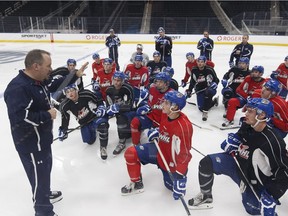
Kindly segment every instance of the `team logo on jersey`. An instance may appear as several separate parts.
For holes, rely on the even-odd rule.
[[[250,152],[246,150],[249,149],[249,146],[241,144],[239,147],[239,156],[247,160],[249,158],[249,154]]]
[[[111,82],[109,80],[105,80],[102,84],[99,85],[102,87],[106,87],[111,86]]]
[[[164,142],[166,143],[170,143],[170,137],[168,133],[166,132],[162,133],[164,134],[160,133],[159,135],[159,139]]]
[[[197,83],[205,82],[206,80],[205,81],[205,76],[203,75],[199,76],[197,79]]]
[[[130,79],[133,80],[140,80],[141,78],[142,77],[138,74],[136,74]]]
[[[89,112],[89,110],[85,107],[84,107],[79,111],[78,112],[77,118],[80,119],[78,120],[85,118]]]
[[[160,104],[154,104],[152,107],[152,109],[155,109],[162,110],[162,105]]]

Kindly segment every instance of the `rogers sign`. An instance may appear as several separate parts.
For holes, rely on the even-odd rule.
[[[106,37],[108,36],[104,35],[86,35],[86,40],[106,40]]]
[[[220,35],[218,36],[217,37],[217,41],[230,42],[230,41],[234,42],[235,40],[235,42],[242,41],[242,35],[240,36],[235,36],[225,35],[225,36]]]

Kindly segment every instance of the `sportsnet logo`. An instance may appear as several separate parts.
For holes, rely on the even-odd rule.
[[[155,109],[162,110],[162,105],[156,104],[152,106],[152,109]]]
[[[141,78],[142,77],[138,74],[134,75],[136,76],[131,77],[131,80],[140,80]]]

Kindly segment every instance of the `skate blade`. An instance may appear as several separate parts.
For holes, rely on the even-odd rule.
[[[213,204],[211,203],[205,203],[195,206],[188,205],[188,208],[191,210],[199,210],[212,209],[213,208]]]
[[[129,193],[121,193],[122,196],[128,196],[136,194],[143,193],[144,191],[144,189],[137,189],[139,190],[134,190]]]

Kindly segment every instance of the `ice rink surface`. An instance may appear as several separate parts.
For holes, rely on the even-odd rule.
[[[100,157],[98,138],[93,146],[82,143],[80,130],[73,131],[64,142],[54,141],[53,146],[52,190],[62,190],[64,199],[54,205],[56,213],[60,216],[93,216],[97,215],[116,216],[184,216],[186,213],[180,201],[174,201],[172,193],[164,187],[161,173],[156,166],[150,165],[142,166],[142,172],[145,192],[141,194],[123,197],[120,192],[121,187],[129,183],[129,179],[124,159],[123,153],[116,157],[111,156],[118,141],[115,118],[110,120],[108,152],[108,160],[102,161]],[[88,60],[89,64],[84,79],[84,85],[89,84],[92,76],[92,53],[101,50],[99,53],[102,59],[108,56],[108,50],[102,44],[71,44],[19,43],[0,43],[0,68],[1,75],[0,90],[1,130],[0,161],[1,172],[0,179],[0,216],[32,216],[34,212],[32,206],[31,191],[29,183],[12,141],[6,107],[2,94],[10,80],[18,74],[18,70],[24,68],[24,57],[27,52],[36,48],[47,50],[52,53],[52,68],[56,68],[65,65],[68,58],[76,58],[78,68]],[[201,120],[201,112],[193,105],[187,104],[183,110],[189,117],[192,122],[202,127],[211,129],[200,129],[194,126],[194,131],[192,143],[193,147],[205,155],[212,153],[221,152],[220,145],[229,132],[236,132],[236,130],[222,131],[216,128],[211,127],[210,124],[222,125],[224,109],[220,92],[222,88],[220,83],[217,95],[220,95],[220,105],[211,109],[206,123]],[[241,216],[247,215],[242,205],[240,193],[238,187],[227,176],[215,176],[213,191],[214,209],[191,211],[191,215],[204,216],[226,216],[230,215]],[[268,77],[273,69],[274,71],[287,55],[287,47],[265,46],[254,46],[254,51],[250,64],[250,68],[256,65],[262,65],[265,69],[264,77]],[[185,53],[193,51],[198,58],[199,52],[194,45],[174,45],[172,59],[175,72],[174,77],[179,83],[184,76],[186,58]],[[234,45],[216,45],[213,52],[213,60],[215,64],[215,70],[220,80],[228,69],[229,57]],[[191,152],[193,156],[189,166],[186,201],[199,192],[198,175],[198,164],[203,156],[192,149]],[[119,62],[121,69],[128,63],[131,55],[136,49],[136,44],[123,44],[119,49]],[[277,207],[278,216],[288,215],[288,192],[280,200],[283,204]],[[154,51],[154,45],[144,44],[144,51],[151,58]],[[54,136],[56,137],[61,118],[59,112],[54,124]],[[235,119],[235,125],[243,114],[238,109]],[[73,117],[70,124],[71,128],[78,125]],[[196,96],[188,100],[195,102]],[[185,89],[180,87],[179,91],[184,92]],[[129,139],[126,146],[131,144]]]

